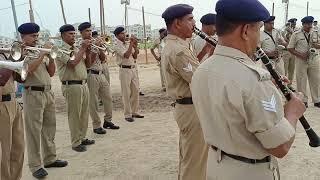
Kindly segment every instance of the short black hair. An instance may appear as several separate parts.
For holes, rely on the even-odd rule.
[[[216,18],[216,31],[218,36],[222,36],[230,33],[234,31],[241,23],[235,22],[233,22],[221,16],[217,15]]]

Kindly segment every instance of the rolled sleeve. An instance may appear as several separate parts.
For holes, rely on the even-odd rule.
[[[295,48],[296,40],[297,42],[296,38],[296,34],[294,33],[291,37],[289,43],[287,47],[288,49],[292,49]]]
[[[263,132],[256,133],[255,135],[265,148],[269,149],[278,147],[279,146],[290,140],[295,134],[295,130],[289,122],[288,120],[283,117],[276,125],[271,128]]]

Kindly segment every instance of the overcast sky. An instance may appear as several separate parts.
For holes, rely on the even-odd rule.
[[[136,10],[144,6],[146,14],[146,24],[152,24],[152,29],[164,27],[164,22],[161,17],[162,13],[168,6],[179,3],[186,3],[194,6],[194,15],[197,22],[203,14],[215,12],[214,8],[217,0],[131,0],[131,3],[129,7],[129,24],[142,24],[142,13]],[[54,34],[58,33],[58,28],[63,24],[63,20],[59,0],[32,0],[33,5],[35,12],[35,21],[39,24],[42,29],[49,29]],[[96,26],[100,26],[99,13],[99,0],[63,0],[64,4],[67,21],[67,23],[75,23],[88,21],[88,8],[91,8],[91,14],[92,22],[96,24]],[[13,37],[15,29],[11,7],[11,0],[1,0],[0,9],[0,36],[4,36]],[[124,24],[124,6],[120,4],[120,0],[104,0],[106,23],[108,25],[115,26]],[[289,10],[289,18],[294,17],[298,18],[299,20],[307,14],[307,0],[291,0]],[[275,16],[277,16],[275,23],[277,27],[281,27],[284,23],[284,4],[281,4],[282,0],[259,0],[271,11],[273,2],[275,2]],[[29,9],[28,0],[15,0],[16,9],[18,18],[18,24],[24,23],[29,21]],[[309,15],[313,15],[316,19],[320,18],[320,0],[309,0],[310,4]]]

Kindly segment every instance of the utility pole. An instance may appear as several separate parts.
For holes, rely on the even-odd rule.
[[[32,6],[32,2],[33,1],[29,0],[29,5],[30,7],[29,12],[30,18],[30,22],[33,22],[34,24],[35,20]]]
[[[144,44],[145,54],[146,64],[148,64],[147,48],[147,41],[146,32],[145,17],[144,10],[144,6],[142,6],[142,11],[143,23],[144,35],[144,39],[143,37]]]
[[[287,23],[288,19],[289,3],[289,0],[283,0],[284,3],[286,3],[285,12],[285,23]]]
[[[88,10],[89,21],[91,24],[91,11],[89,7]]]
[[[103,2],[102,1],[104,0],[100,0],[100,32],[101,30],[100,34],[103,35],[104,34],[103,21],[103,10],[102,5],[103,7]]]
[[[307,3],[307,17],[309,14],[309,0]]]
[[[66,18],[64,10],[63,2],[64,1],[60,0],[60,4],[62,12],[64,23],[65,24],[67,24]]]
[[[104,34],[106,34],[106,30],[105,17],[104,4],[104,0],[102,0],[102,12],[103,24],[103,28]]]
[[[15,25],[16,33],[15,35],[18,40],[20,40],[20,37],[18,31],[18,23],[16,13],[15,7],[15,3],[14,0],[11,0],[11,5],[13,14],[14,20]]]
[[[275,4],[274,2],[272,5],[272,16],[274,16],[274,12]]]

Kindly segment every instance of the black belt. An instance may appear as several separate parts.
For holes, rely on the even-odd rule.
[[[45,87],[35,86],[25,86],[25,89],[28,89],[34,91],[40,91],[44,92],[46,89]],[[47,89],[49,90],[51,90],[51,86]]]
[[[177,98],[176,103],[181,104],[185,104],[183,105],[189,104],[193,104],[192,98],[191,97],[187,97],[187,98],[178,99]]]
[[[68,81],[62,81],[62,84],[65,85],[70,85],[81,84],[81,85],[86,83],[86,80],[70,80]]]
[[[100,75],[98,74],[102,74],[102,71],[93,70],[89,69],[91,70],[87,70],[87,73],[95,74]]]
[[[269,162],[271,161],[271,157],[269,156],[264,157],[266,158],[260,159],[252,159],[240,156],[229,154],[223,151],[220,152],[222,153],[220,154],[225,155],[233,159],[250,164],[265,163]],[[216,151],[218,150],[218,148],[214,146],[211,145],[211,148]]]
[[[118,67],[125,68],[132,69],[136,67],[133,65],[121,65]]]
[[[7,95],[2,95],[2,102],[9,101],[13,100],[12,99],[11,94],[5,94]]]

